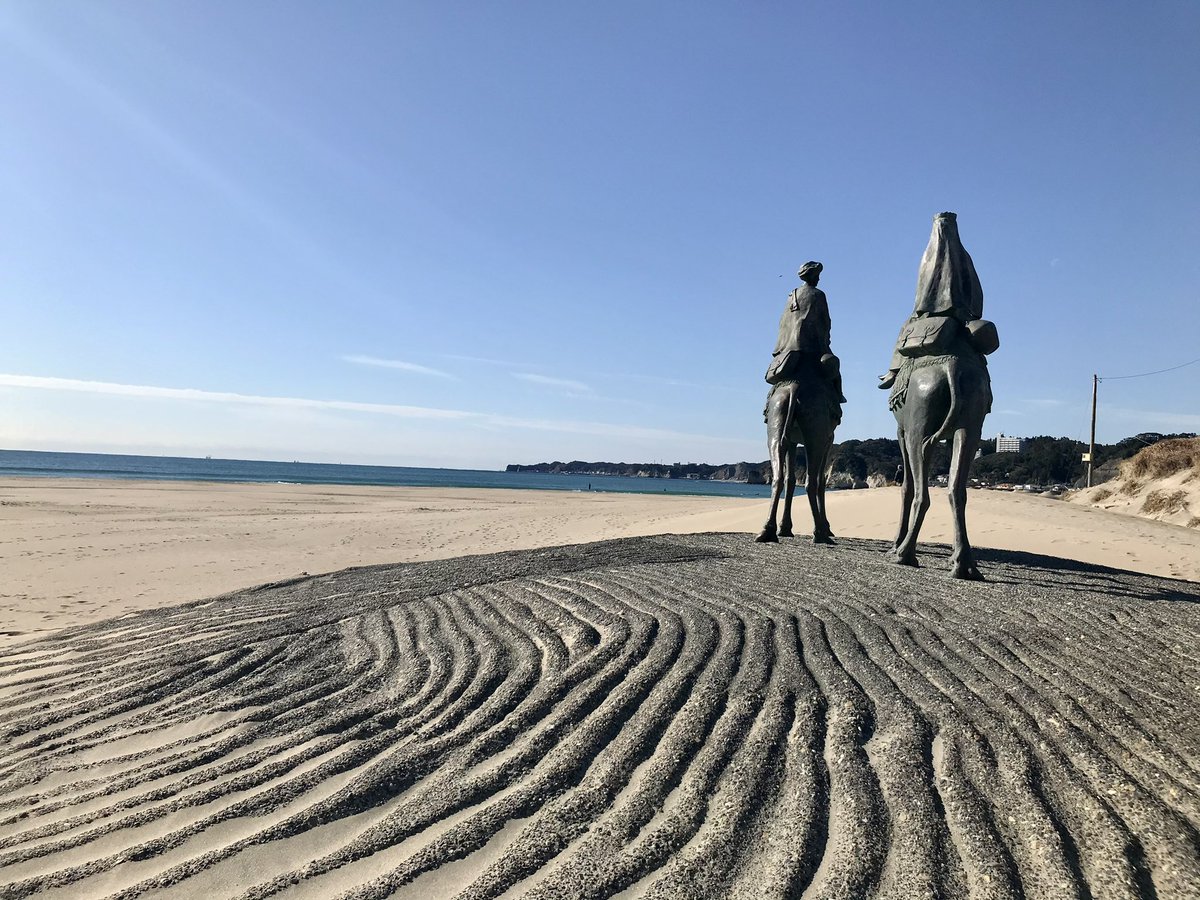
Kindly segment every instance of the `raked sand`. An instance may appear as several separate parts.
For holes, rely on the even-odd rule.
[[[351,570],[66,629],[0,653],[0,892],[4,898],[317,898],[437,900],[600,898],[1134,898],[1184,900],[1200,896],[1200,584],[1135,574],[1033,553],[984,550],[988,582],[955,582],[945,577],[946,547],[927,548],[925,569],[889,564],[883,542],[841,537],[839,546],[757,545],[742,534],[650,537]]]
[[[24,479],[1,479],[0,490],[0,647],[60,628],[242,589],[247,586],[361,565],[426,560],[650,534],[757,531],[765,517],[767,501],[755,499],[541,491]],[[975,546],[1039,553],[1156,575],[1200,581],[1200,532],[1029,495],[972,490],[968,508],[970,533]],[[898,519],[898,488],[829,493],[829,518],[840,536],[891,539]],[[945,492],[937,489],[921,539],[945,543],[953,537]],[[797,498],[797,530],[811,528],[806,500]]]

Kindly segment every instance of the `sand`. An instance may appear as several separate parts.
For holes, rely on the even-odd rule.
[[[424,898],[987,897],[1193,898],[1200,895],[1200,585],[1011,550],[980,550],[986,584],[948,580],[946,548],[926,548],[921,570],[888,563],[883,542],[841,537],[840,546],[760,545],[737,534],[655,537],[353,570],[71,628],[0,654],[0,897]],[[1061,510],[1023,498],[979,502],[979,511],[1032,524]],[[568,513],[585,501],[547,497]]]
[[[0,648],[63,627],[239,590],[252,585],[361,565],[416,561],[658,533],[757,532],[766,516],[766,500],[571,492],[28,479],[1,479],[0,490]],[[1200,531],[1132,518],[1025,494],[971,491],[968,521],[975,546],[1041,553],[1200,582]],[[827,509],[835,531],[841,536],[892,539],[900,505],[898,488],[830,493]],[[933,542],[952,540],[950,517],[944,491],[937,491],[921,538]],[[796,521],[800,532],[811,527],[806,502],[800,498]]]

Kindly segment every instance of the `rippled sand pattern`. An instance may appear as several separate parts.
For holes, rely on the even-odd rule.
[[[363,568],[113,620],[11,648],[0,657],[0,885],[2,897],[751,897],[1200,897],[1200,586],[1023,554],[982,551],[988,584],[956,583],[945,578],[946,548],[926,551],[927,569],[907,570],[886,563],[879,542],[754,544],[745,534],[635,539],[418,564]]]

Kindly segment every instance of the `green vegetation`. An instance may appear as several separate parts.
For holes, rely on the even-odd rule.
[[[972,466],[971,477],[983,482],[1045,485],[1074,483],[1083,477],[1086,467],[1081,458],[1088,445],[1071,439],[1041,436],[1028,439],[1024,450],[1019,453],[995,453],[995,440],[984,440],[981,444],[982,455]],[[770,482],[770,462],[715,465],[692,463],[665,464],[558,461],[528,465],[510,464],[506,469],[511,472],[539,472],[559,474],[616,475],[667,478],[694,478],[759,483]],[[873,475],[894,481],[902,459],[896,439],[877,438],[865,440],[849,440],[834,445],[831,465],[833,474],[842,476],[849,482],[861,482]],[[1196,438],[1195,434],[1142,433],[1110,445],[1096,445],[1096,467],[1105,469],[1094,479],[1098,482],[1115,477],[1120,462],[1137,454],[1139,450],[1165,440]],[[948,475],[951,449],[947,441],[935,447],[931,470],[933,476]],[[801,448],[798,463],[802,468],[804,461]]]
[[[995,453],[995,440],[983,440],[981,447],[983,455],[972,464],[971,477],[982,482],[1024,484],[1071,484],[1082,478],[1087,470],[1082,457],[1088,445],[1071,439],[1041,436],[1028,439],[1021,453]],[[900,461],[899,447],[895,440],[875,439],[866,441],[848,441],[836,446],[833,470],[861,480],[874,473],[893,480]],[[1115,475],[1116,463],[1134,456],[1141,449],[1169,439],[1196,438],[1194,434],[1143,433],[1109,445],[1096,445],[1096,467],[1112,462],[1108,469]],[[950,449],[946,442],[936,447],[932,467],[932,475],[945,475],[949,473]]]

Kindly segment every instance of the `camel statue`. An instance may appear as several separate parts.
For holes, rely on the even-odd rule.
[[[806,490],[814,522],[813,543],[832,543],[833,537],[825,512],[826,467],[836,426],[841,420],[842,389],[839,360],[830,349],[831,323],[826,295],[817,286],[824,266],[818,261],[807,261],[797,273],[803,284],[791,292],[779,323],[778,339],[764,379],[772,385],[763,414],[768,428],[769,457],[772,465],[772,500],[768,519],[756,541],[777,543],[778,537],[793,537],[791,507],[796,482],[795,461],[797,444],[803,443],[806,453]],[[781,495],[785,495],[782,519],[777,531],[776,520]]]
[[[969,469],[981,439],[983,420],[991,409],[992,395],[986,356],[999,347],[995,326],[981,318],[983,294],[973,263],[960,241],[954,213],[941,213],[935,218],[933,232],[920,266],[915,312],[901,330],[891,368],[879,386],[891,389],[889,405],[898,423],[898,439],[904,467],[901,518],[893,550],[896,563],[917,566],[916,544],[930,502],[928,481],[931,456],[937,441],[952,440],[952,454],[948,488],[954,520],[954,545],[949,573],[956,579],[982,580],[966,530],[966,506]]]
[[[755,540],[759,542],[777,542],[779,537],[793,537],[791,509],[796,481],[796,453],[798,444],[804,444],[806,459],[805,488],[813,520],[813,542],[817,544],[833,544],[833,536],[825,511],[827,467],[835,429],[842,419],[838,390],[816,364],[802,367],[793,378],[776,384],[769,395],[766,411],[769,456],[772,466],[772,498],[768,520]],[[782,516],[777,530],[776,520],[781,494],[784,499]]]

